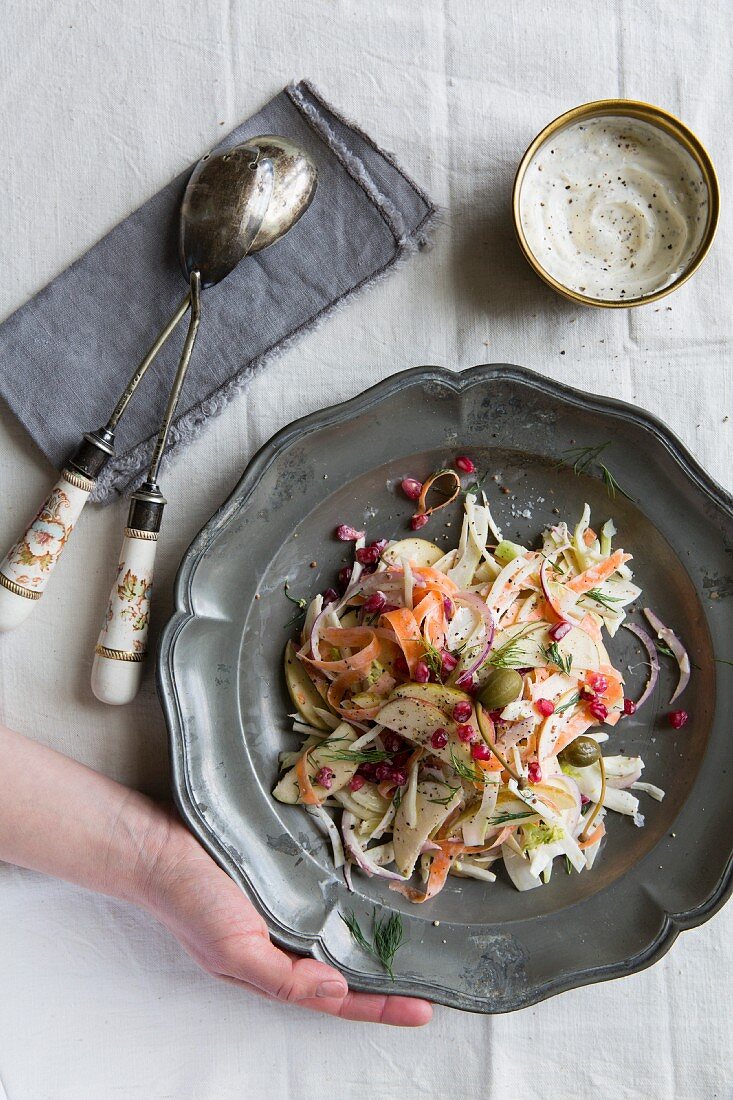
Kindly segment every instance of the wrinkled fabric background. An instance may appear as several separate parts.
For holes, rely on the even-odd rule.
[[[666,420],[715,478],[731,489],[731,131],[731,9],[728,0],[572,3],[567,0],[424,0],[420,3],[256,0],[129,0],[125,3],[5,0],[0,47],[4,108],[0,116],[0,237],[3,247],[0,317],[5,317],[289,80],[306,74],[340,110],[361,122],[447,212],[431,252],[420,253],[274,362],[168,470],[166,530],[159,549],[154,630],[166,619],[177,561],[194,534],[236,482],[247,459],[277,429],[301,414],[343,398],[403,367],[436,362],[459,368],[485,361],[517,362],[566,382],[636,402]],[[411,1034],[331,1020],[251,998],[200,973],[160,926],[127,906],[4,865],[0,870],[0,1079],[10,1100],[160,1100],[228,1100],[241,1097],[496,1100],[565,1100],[594,1094],[612,1100],[726,1100],[731,1096],[733,907],[680,938],[662,962],[637,976],[571,992],[511,1016],[486,1018],[438,1008],[431,1027]],[[560,300],[533,276],[516,249],[508,209],[512,176],[524,147],[545,122],[578,102],[618,94],[652,101],[680,115],[709,147],[720,176],[724,206],[717,244],[698,276],[659,305],[632,311],[587,311]],[[2,716],[8,723],[122,780],[161,796],[167,790],[167,749],[150,668],[137,702],[119,711],[96,704],[88,688],[91,656],[118,551],[126,504],[88,511],[48,592],[24,628],[0,639]],[[3,539],[8,542],[50,484],[52,471],[4,409],[0,445]]]

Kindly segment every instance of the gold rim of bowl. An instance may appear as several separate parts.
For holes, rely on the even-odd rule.
[[[718,224],[720,201],[718,181],[712,161],[706,149],[692,131],[676,117],[660,108],[645,102],[627,99],[604,99],[583,104],[563,113],[547,125],[533,140],[522,157],[514,181],[512,196],[513,221],[518,242],[528,263],[540,278],[565,298],[584,305],[603,308],[628,308],[652,303],[673,292],[691,277],[703,262],[712,244]],[[597,299],[572,290],[552,277],[539,262],[527,243],[520,217],[520,192],[527,169],[538,150],[547,140],[562,129],[575,122],[605,115],[628,116],[653,124],[671,136],[691,155],[701,172],[708,193],[708,217],[702,241],[697,253],[689,266],[667,286],[650,294],[626,300]]]

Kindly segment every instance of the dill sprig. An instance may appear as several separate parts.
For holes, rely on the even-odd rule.
[[[501,825],[511,821],[523,820],[530,817],[536,817],[537,815],[531,811],[525,811],[525,812],[501,814],[497,816],[488,819],[488,825],[492,826]]]
[[[617,492],[628,499],[633,501],[633,498],[622,488],[608,468],[603,463],[599,464],[604,483],[606,487],[608,495],[611,499],[615,499]]]
[[[287,600],[296,605],[298,609],[284,627],[288,627],[295,624],[304,617],[308,602],[306,598],[296,598],[290,595],[289,586],[289,581],[286,579],[284,583],[284,594]]]
[[[622,602],[621,597],[613,597],[605,593],[600,588],[594,588],[588,590],[585,594],[586,596],[607,609],[612,611],[616,609],[611,605]]]
[[[611,441],[609,440],[594,446],[581,446],[569,448],[561,452],[561,458],[556,467],[570,464],[576,476],[583,473],[591,474],[593,466],[599,471],[610,499],[615,499],[617,492],[633,501],[632,497],[621,487],[606,465],[598,460]]]
[[[655,639],[655,645],[657,650],[660,654],[671,658],[676,659],[674,652],[663,642]]]
[[[595,463],[604,450],[609,446],[611,441],[608,440],[603,443],[595,446],[589,446],[585,447],[581,446],[569,448],[561,452],[562,460],[556,464],[559,466],[571,463],[574,473],[578,474],[587,472],[590,466]]]
[[[328,754],[324,754],[324,759],[335,761],[342,761],[360,764],[379,763],[391,759],[393,754],[385,751],[374,748],[368,748],[363,750],[357,751],[346,749],[338,749]]]
[[[444,798],[428,799],[430,803],[446,806],[451,802],[455,795],[461,788],[459,787],[451,787],[450,784],[444,783],[442,785],[448,788],[448,793]]]
[[[507,667],[522,667],[526,662],[523,657],[519,643],[531,630],[536,629],[536,624],[530,623],[503,644],[496,649],[490,652],[486,663],[496,668]]]
[[[471,782],[483,782],[483,775],[478,768],[471,767],[456,757],[452,747],[450,751],[451,761],[451,765],[453,769],[461,778]]]
[[[485,482],[489,476],[490,469],[487,469],[481,476],[468,485],[464,491],[464,494],[470,494],[478,496],[482,489]]]
[[[344,916],[341,912],[339,915],[348,928],[354,940],[363,950],[379,960],[389,975],[391,980],[395,980],[393,969],[393,964],[396,953],[405,942],[403,921],[400,913],[392,913],[387,917],[378,917],[376,907],[372,911],[372,940],[371,944],[364,934],[354,913]]]
[[[557,641],[549,645],[542,648],[542,653],[547,663],[554,665],[565,674],[569,676],[572,664],[572,654],[564,655],[560,652]]]
[[[566,872],[569,876],[574,869],[572,863],[567,855],[565,855],[565,861]]]
[[[574,706],[579,702],[580,698],[579,693],[575,693],[566,703],[561,706],[555,708],[554,714],[560,714]]]
[[[423,657],[430,670],[437,678],[442,680],[442,673],[443,669],[442,662],[442,657],[440,651],[429,642],[423,638],[422,643],[425,649]]]

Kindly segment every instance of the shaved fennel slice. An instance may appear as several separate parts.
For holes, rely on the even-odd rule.
[[[637,781],[632,783],[630,789],[644,792],[648,794],[657,801],[661,802],[665,796],[666,791],[651,783],[643,781]]]
[[[318,820],[322,828],[329,837],[332,846],[334,865],[337,869],[344,865],[345,858],[342,840],[337,827],[327,811],[321,806],[315,806],[305,805],[304,808],[310,815]]]

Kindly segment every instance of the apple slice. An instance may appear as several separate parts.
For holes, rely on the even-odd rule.
[[[430,541],[412,537],[401,540],[386,548],[381,555],[383,562],[399,565],[403,557],[417,567],[431,567],[445,555],[445,551]]]
[[[424,746],[426,751],[450,765],[452,764],[451,753],[469,768],[474,768],[469,746],[458,738],[456,731],[456,723],[442,710],[426,700],[407,696],[398,696],[387,703],[377,715],[374,721],[392,730],[416,746]],[[448,742],[443,748],[435,748],[432,744],[432,735],[439,728],[444,729],[448,735]]]
[[[347,723],[341,723],[319,746],[311,751],[309,756],[308,773],[312,778],[324,765],[333,772],[332,786],[327,790],[320,785],[313,783],[313,788],[320,801],[344,787],[355,773],[358,767],[357,762],[334,759],[334,754],[343,749],[347,749],[357,736],[356,731]],[[294,765],[280,779],[273,791],[274,797],[280,801],[289,804],[294,804],[300,801],[300,790]]]
[[[287,688],[291,699],[299,714],[305,723],[317,729],[328,730],[328,726],[325,722],[316,712],[315,708],[324,709],[324,702],[299,660],[292,642],[288,640],[284,655],[284,671]]]
[[[433,781],[424,781],[417,784],[416,799],[416,824],[411,828],[406,821],[406,807],[404,798],[396,812],[393,827],[393,842],[395,862],[400,873],[408,877],[412,874],[421,849],[430,834],[444,822],[452,810],[455,800],[451,800],[451,785]],[[460,795],[457,790],[456,798]]]
[[[392,692],[391,700],[397,697],[406,697],[422,699],[433,704],[450,715],[454,707],[459,703],[472,701],[469,695],[459,689],[446,685],[431,683],[418,684],[410,682],[401,685]]]

